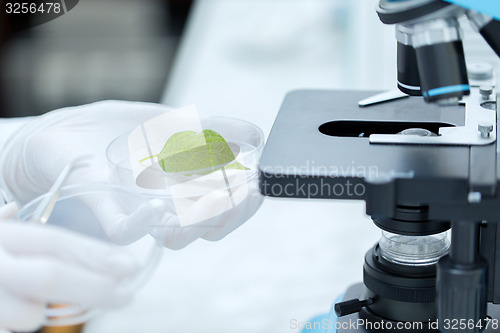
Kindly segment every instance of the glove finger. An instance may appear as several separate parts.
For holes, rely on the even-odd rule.
[[[218,232],[231,222],[232,215],[227,215],[227,211],[232,211],[231,202],[226,191],[220,190],[214,190],[204,196],[196,200],[185,199],[181,198],[177,199],[176,206],[182,213],[179,215],[174,215],[165,217],[160,224],[151,230],[151,235],[162,243],[166,247],[176,250],[180,249],[188,245],[197,239],[211,232]]]
[[[0,207],[0,218],[4,219],[8,219],[14,216],[18,211],[18,207],[16,203],[14,202],[12,202]]]
[[[68,263],[82,266],[117,278],[133,274],[138,270],[138,264],[135,258],[124,252],[115,246],[56,227],[48,225],[26,224],[14,222],[0,223],[0,242],[7,252],[17,255],[54,257]]]
[[[173,200],[163,200],[164,208],[163,215],[159,222],[152,225],[150,231],[150,235],[156,239],[159,243],[168,248],[174,250],[178,250],[183,248],[197,239],[202,235],[207,232],[208,228],[207,226],[200,226],[200,224],[196,224],[182,227],[179,221],[179,217],[175,214],[176,210]]]
[[[204,226],[196,225],[181,227],[177,216],[173,215],[166,215],[159,225],[155,226],[151,229],[150,234],[164,246],[175,251],[181,249],[193,242],[206,232],[208,227]]]
[[[112,195],[104,194],[103,195],[83,196],[82,201],[91,209],[105,231],[111,242],[121,245],[127,245],[147,235],[153,225],[158,224],[161,220],[165,211],[164,203],[158,199],[154,199],[144,203],[134,210],[118,197]]]
[[[220,240],[236,229],[253,216],[262,203],[263,199],[258,190],[259,189],[255,189],[244,187],[240,187],[233,193],[233,197],[238,198],[244,198],[240,201],[236,203],[238,204],[215,218],[211,223],[214,227],[200,238],[210,241],[216,241]]]
[[[200,237],[205,238],[212,236],[212,238],[222,238],[241,224],[238,214],[234,211],[242,206],[233,207],[233,202],[228,195],[227,190],[213,190],[189,204],[190,208],[188,214],[180,217],[181,221],[197,222],[193,224],[182,228],[178,232],[173,234],[178,238],[177,242],[182,241],[184,246],[187,240],[193,241]],[[232,193],[234,199],[236,192]],[[169,239],[167,234],[165,238]]]
[[[109,276],[88,270],[82,267],[73,266],[50,258],[34,257],[20,257],[7,259],[4,254],[3,259],[3,273],[0,277],[0,284],[13,295],[24,298],[41,302],[68,303],[75,303],[90,307],[110,307],[122,305],[131,299],[131,290],[124,284]]]
[[[10,331],[5,328],[9,328],[11,330],[25,332],[31,332],[37,330],[41,325],[44,319],[44,312],[45,306],[43,302],[32,302],[25,299],[17,298],[1,289],[0,290],[0,325],[4,328],[0,328],[0,333],[10,333]]]

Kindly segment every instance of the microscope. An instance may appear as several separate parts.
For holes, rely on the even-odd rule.
[[[497,141],[498,98],[494,88],[495,78],[492,66],[481,64],[466,66],[459,20],[467,19],[500,57],[500,21],[474,9],[477,3],[498,6],[497,1],[460,1],[469,4],[468,8],[440,0],[380,0],[377,12],[382,23],[395,25],[397,45],[398,91],[382,93],[373,91],[328,91],[306,90],[292,92],[287,95],[277,116],[259,164],[259,184],[262,195],[278,197],[351,200],[365,200],[366,213],[382,231],[381,239],[366,253],[363,269],[363,282],[351,286],[332,308],[332,313],[303,332],[369,333],[373,332],[500,332],[500,161],[500,146]]]

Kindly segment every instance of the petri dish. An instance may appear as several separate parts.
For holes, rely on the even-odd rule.
[[[110,244],[134,257],[138,264],[138,268],[134,275],[118,282],[133,291],[142,286],[154,270],[162,254],[162,248],[158,245],[156,240],[148,234],[137,237],[135,241],[122,245],[117,245],[111,237],[105,232],[101,222],[103,217],[95,214],[96,210],[92,202],[109,202],[123,214],[131,214],[141,205],[147,202],[145,198],[125,188],[114,185],[101,183],[89,183],[68,186],[61,189],[60,195],[46,224],[57,226]],[[80,324],[101,313],[103,309],[87,308],[83,305],[66,303],[62,300],[49,300],[46,308],[44,326],[64,326]],[[28,222],[45,195],[35,199],[22,207],[16,216],[21,222]]]
[[[209,129],[217,132],[225,139],[235,157],[235,161],[244,166],[244,170],[239,170],[223,167],[214,171],[204,169],[192,170],[185,172],[165,172],[159,166],[158,162],[146,161],[152,165],[138,175],[134,173],[130,157],[134,152],[130,150],[128,141],[129,133],[120,136],[110,143],[106,152],[112,182],[131,189],[146,197],[160,199],[170,208],[166,213],[165,220],[170,218],[169,229],[155,232],[173,232],[172,228],[196,227],[200,234],[204,234],[204,239],[215,240],[221,239],[215,234],[227,234],[249,219],[259,208],[263,200],[258,187],[258,162],[265,143],[263,132],[256,125],[243,120],[227,117],[201,117],[200,121],[202,129]],[[151,142],[151,146],[162,147],[165,143]],[[172,212],[177,218],[176,223],[171,223]],[[211,228],[215,228],[212,236],[206,234]],[[158,154],[160,151],[152,151],[151,154]]]

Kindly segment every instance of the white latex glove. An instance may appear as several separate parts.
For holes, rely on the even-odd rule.
[[[17,331],[34,331],[42,324],[46,303],[51,302],[80,304],[88,308],[121,306],[130,299],[131,294],[127,287],[120,283],[120,280],[136,272],[137,264],[132,258],[105,243],[78,235],[62,229],[48,225],[27,224],[5,220],[17,211],[16,206],[11,204],[0,208],[0,332]]]
[[[255,175],[254,179],[232,187],[231,188],[233,198],[236,204],[233,206],[231,202],[228,202],[228,192],[226,188],[222,188],[218,186],[214,188],[208,187],[210,190],[204,195],[193,198],[188,197],[175,198],[176,204],[171,201],[166,201],[165,203],[170,211],[174,211],[184,205],[186,216],[173,215],[163,220],[160,226],[155,226],[150,233],[157,239],[161,240],[165,244],[170,244],[171,248],[176,249],[184,247],[195,239],[200,238],[211,241],[216,241],[220,240],[233,231],[252,216],[261,204],[263,199],[257,187],[257,180]],[[199,222],[181,227],[181,222],[186,220],[199,221]],[[226,170],[229,179],[231,173],[240,173],[240,170]],[[183,182],[184,189],[189,193],[189,185]],[[209,178],[215,173],[212,173],[200,178]]]
[[[88,160],[88,165],[75,169],[66,181],[65,185],[89,182],[109,182],[110,178],[108,165],[105,152],[110,142],[117,137],[132,130],[147,120],[168,111],[168,107],[156,104],[135,102],[106,101],[92,104],[53,111],[33,119],[8,141],[0,159],[0,188],[7,188],[12,196],[9,200],[15,200],[22,205],[49,190],[63,168],[71,161],[78,159]],[[256,189],[252,189],[251,194],[234,209],[212,219],[193,225],[182,227],[175,215],[167,213],[176,211],[167,201],[153,200],[145,204],[132,214],[123,215],[119,203],[97,197],[87,204],[99,219],[110,240],[118,244],[128,244],[140,238],[149,232],[165,246],[172,249],[179,249],[200,238],[213,241],[221,239],[239,226],[245,220],[253,214],[262,201]],[[193,207],[194,214],[208,210],[219,201],[217,195],[211,195],[201,198]]]
[[[156,104],[135,102],[105,101],[87,105],[56,110],[34,118],[17,133],[7,141],[0,160],[0,177],[4,182],[3,186],[12,196],[8,201],[15,201],[22,205],[47,192],[55,181],[62,170],[69,162],[76,160],[85,161],[85,165],[75,168],[66,180],[64,185],[92,182],[109,182],[109,170],[105,153],[110,142],[120,135],[130,131],[146,120],[168,111],[168,107]],[[96,197],[92,202],[87,203],[99,219],[110,240],[118,244],[128,244],[147,234],[149,230],[149,222],[154,223],[159,217],[159,211],[163,210],[162,203],[157,201],[144,204],[134,213],[126,215],[121,212],[119,204]]]

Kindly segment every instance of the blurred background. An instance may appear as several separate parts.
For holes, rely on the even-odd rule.
[[[0,117],[35,115],[66,106],[84,104],[105,99],[136,100],[154,102],[159,101],[181,37],[193,0],[82,0],[66,14],[52,21],[25,31],[11,33],[6,26],[6,20],[0,18],[2,37],[0,53]]]

